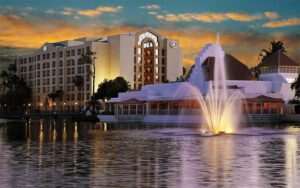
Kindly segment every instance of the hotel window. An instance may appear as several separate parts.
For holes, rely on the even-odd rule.
[[[166,50],[162,49],[162,56],[165,56],[165,51]]]
[[[165,58],[162,58],[162,65],[165,65]]]
[[[43,94],[44,93],[46,92],[46,88],[44,86],[42,89]]]
[[[155,73],[158,74],[159,72],[158,67],[155,67]]]
[[[37,98],[37,102],[40,102],[40,96],[38,94]]]
[[[37,74],[37,78],[41,77],[40,76],[40,71],[38,71]]]
[[[75,56],[75,50],[72,50],[71,52],[71,56]]]
[[[70,79],[72,78],[68,77],[67,78],[67,84],[71,83],[70,82]]]
[[[90,98],[90,93],[87,93],[86,98],[86,100],[89,100]]]
[[[50,83],[50,79],[48,77],[47,81],[47,85],[51,84]]]
[[[56,69],[53,69],[52,72],[52,76],[55,76],[56,74]]]
[[[37,93],[40,93],[40,88],[38,86],[37,91]]]
[[[61,76],[59,79],[59,84],[63,84],[63,78]]]
[[[63,73],[63,69],[59,69],[59,75],[62,75]]]
[[[56,62],[54,60],[52,63],[52,67],[56,67]]]
[[[47,68],[46,67],[46,63],[43,63],[43,69]]]
[[[90,81],[90,75],[88,75],[90,74],[86,75],[86,81]]]
[[[165,67],[162,67],[162,73],[165,73]]]
[[[81,58],[80,57],[77,61],[77,65],[79,65],[83,64],[83,62]]]
[[[54,51],[52,54],[52,58],[55,58],[56,57],[56,53]]]
[[[75,74],[75,68],[72,68],[72,74]]]
[[[40,64],[37,64],[37,70],[41,69],[40,68]]]
[[[47,53],[47,59],[50,59],[50,55],[51,54]]]
[[[43,71],[43,77],[47,76],[46,75],[46,71]]]
[[[37,86],[41,85],[40,84],[40,80],[38,78],[37,82]]]
[[[54,85],[52,88],[53,93],[56,89],[56,87]]]
[[[26,64],[27,60],[27,58],[24,59],[24,64]]]
[[[50,64],[51,63],[47,62],[47,68],[50,68]]]
[[[59,57],[62,58],[63,56],[63,52],[61,50],[59,53]]]
[[[43,56],[43,60],[47,59],[46,58],[46,54],[41,55]]]
[[[67,75],[70,75],[71,71],[71,69],[69,67],[67,70]]]
[[[51,76],[50,75],[50,70],[47,70],[47,77]]]
[[[81,49],[78,49],[77,51],[77,55],[81,55]]]
[[[60,67],[63,67],[63,61],[60,61],[59,64]]]
[[[29,58],[29,62],[30,64],[32,60],[30,56]]]
[[[90,84],[86,84],[86,90],[90,90]]]
[[[56,82],[55,78],[52,78],[52,84],[57,84],[54,82]]]
[[[40,55],[37,55],[37,61],[40,61]]]
[[[70,57],[70,51],[67,51],[67,57]]]

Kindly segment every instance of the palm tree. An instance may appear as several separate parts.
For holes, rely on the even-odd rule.
[[[95,105],[94,107],[95,101],[94,97],[95,91],[95,76],[96,72],[95,65],[96,56],[96,52],[87,51],[86,54],[82,54],[81,58],[83,63],[85,64],[92,65],[92,70],[88,70],[90,71],[89,73],[92,77],[93,80],[92,85],[92,96],[91,100],[93,111],[95,110]]]
[[[81,77],[83,76],[77,75],[73,78],[72,82],[77,88],[78,95],[79,97],[78,96],[79,100],[79,110],[81,107],[81,90],[83,86],[84,82],[84,79]]]
[[[259,55],[260,58],[261,56],[261,62],[262,62],[266,59],[271,55],[277,51],[279,50],[284,53],[286,53],[287,52],[284,47],[284,43],[281,41],[272,41],[271,43],[271,47],[268,49],[262,49]]]
[[[299,100],[300,94],[300,74],[298,74],[298,76],[295,81],[291,84],[291,89],[294,90],[295,88],[295,97],[298,101]]]
[[[8,76],[9,76],[8,72],[4,71],[3,70],[0,74],[0,78],[2,79],[2,83],[1,83],[3,90],[4,94],[5,92],[5,90],[8,86]]]

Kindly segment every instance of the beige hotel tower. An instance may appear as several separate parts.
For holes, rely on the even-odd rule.
[[[100,38],[82,38],[52,43],[46,43],[40,48],[31,54],[14,57],[13,62],[17,64],[18,75],[23,78],[32,90],[31,108],[34,109],[46,110],[47,95],[52,92],[60,89],[64,91],[63,101],[58,101],[54,104],[48,104],[57,110],[71,110],[78,109],[80,104],[85,107],[86,102],[90,100],[92,93],[92,78],[90,74],[91,69],[90,65],[83,64],[80,56],[88,51],[96,52],[96,58],[95,63],[96,67],[95,86],[95,92],[99,84],[105,79],[113,79],[118,76],[122,76],[129,82],[131,89],[141,89],[142,86],[149,84],[161,83],[167,81],[175,81],[178,77],[182,75],[182,54],[178,40],[167,38],[151,28],[145,28],[135,32],[121,34]],[[72,82],[73,78],[77,75],[84,77],[84,84],[79,96],[79,92]]]

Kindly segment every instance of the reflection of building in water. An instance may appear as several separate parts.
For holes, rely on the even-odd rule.
[[[260,177],[262,177],[268,184],[273,186],[276,187],[286,187],[286,179],[287,177],[285,164],[286,160],[286,156],[284,152],[282,152],[285,148],[286,143],[283,137],[275,137],[271,139],[266,139],[266,141],[262,142],[261,141],[260,156],[259,154],[260,159],[264,165],[260,167]]]
[[[91,148],[94,149],[91,159],[93,166],[93,171],[91,175],[91,184],[104,187],[117,187],[120,185],[125,185],[129,187],[177,187],[181,175],[178,169],[181,165],[181,159],[179,158],[174,159],[174,156],[180,155],[181,147],[179,142],[165,144],[171,140],[167,139],[155,142],[149,138],[139,138],[123,136],[119,134],[115,134],[116,131],[101,131],[99,126],[99,132],[93,136],[92,140],[93,140]]]

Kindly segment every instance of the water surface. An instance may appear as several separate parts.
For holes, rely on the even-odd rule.
[[[8,122],[4,121],[0,124],[0,187],[186,187],[300,187],[300,126],[296,124],[262,125],[254,125],[250,128],[241,128],[240,134],[204,137],[199,134],[197,126],[186,125],[144,124],[108,124],[98,123],[94,124],[86,123],[82,124],[69,121],[61,121],[46,120],[29,122],[21,121]]]

